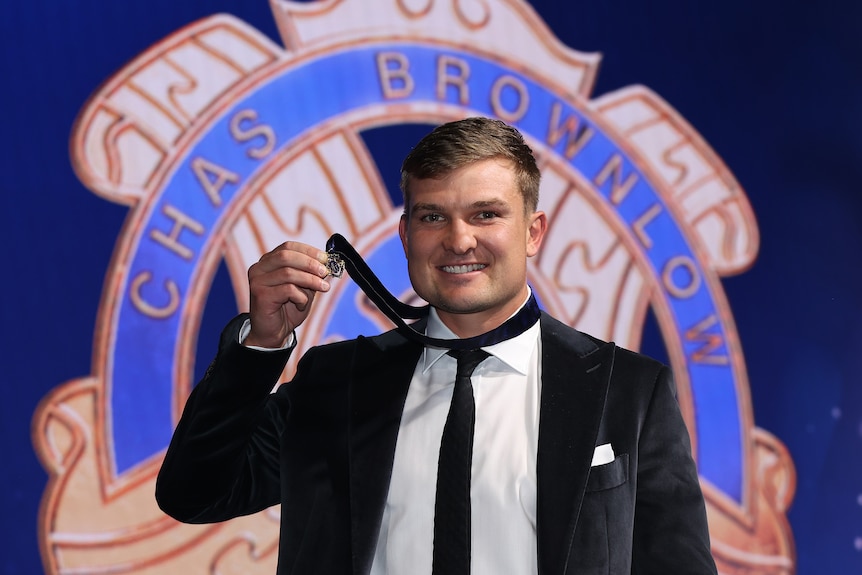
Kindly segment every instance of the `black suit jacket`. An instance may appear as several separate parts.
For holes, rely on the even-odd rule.
[[[403,403],[422,348],[395,332],[312,348],[300,360],[294,380],[270,394],[290,352],[258,352],[237,344],[242,315],[226,327],[216,359],[190,397],[167,452],[157,481],[156,494],[161,509],[182,522],[217,522],[282,503],[278,574],[366,574],[370,570],[388,489]],[[537,533],[539,574],[714,574],[703,501],[685,427],[676,401],[670,370],[656,361],[584,335],[543,314],[541,319],[542,377],[537,474]],[[590,468],[594,447],[610,442],[617,457],[612,463]]]

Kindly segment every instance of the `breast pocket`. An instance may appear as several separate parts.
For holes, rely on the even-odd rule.
[[[634,494],[628,481],[629,471],[629,454],[619,454],[612,462],[591,467],[574,536],[567,575],[606,575],[610,573],[628,573],[632,570],[627,559],[631,553],[631,529],[634,511]]]
[[[587,492],[593,492],[611,489],[619,486],[627,482],[628,478],[629,458],[627,453],[618,455],[612,462],[606,464],[595,466],[590,468],[586,489]]]

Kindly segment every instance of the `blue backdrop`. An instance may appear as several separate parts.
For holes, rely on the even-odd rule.
[[[748,194],[762,235],[759,255],[752,269],[723,281],[746,356],[756,425],[776,435],[791,452],[799,479],[790,514],[801,575],[862,573],[862,274],[859,255],[862,244],[862,24],[862,4],[855,2],[818,3],[730,0],[716,3],[624,0],[561,2],[545,0],[532,5],[563,43],[575,49],[603,53],[594,95],[632,84],[645,84],[674,106],[718,153]],[[77,180],[70,165],[68,145],[72,122],[92,92],[127,61],[186,24],[218,12],[230,12],[280,43],[268,4],[265,0],[155,0],[135,2],[33,0],[8,4],[0,18],[2,126],[0,237],[7,263],[0,286],[3,366],[0,425],[6,462],[1,464],[0,572],[10,574],[42,572],[37,537],[38,510],[47,477],[32,449],[30,423],[38,402],[57,384],[90,373],[96,311],[114,244],[128,210],[94,195]],[[201,345],[210,346],[233,306],[228,287],[215,291],[202,328]]]

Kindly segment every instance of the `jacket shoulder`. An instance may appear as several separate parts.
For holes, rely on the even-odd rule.
[[[585,356],[606,346],[614,346],[614,363],[616,367],[629,367],[640,371],[657,372],[664,368],[668,368],[665,364],[647,355],[621,347],[614,342],[605,341],[592,335],[578,330],[564,323],[545,312],[542,312],[541,321],[543,337],[562,338],[576,349],[581,356]]]

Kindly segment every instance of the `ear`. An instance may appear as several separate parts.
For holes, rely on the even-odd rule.
[[[526,253],[528,257],[532,257],[538,252],[547,229],[547,217],[544,212],[538,211],[528,216],[528,222],[526,242]]]
[[[406,214],[402,214],[399,223],[399,234],[401,241],[403,250],[406,258],[408,245],[407,238],[407,227],[408,223]]]

